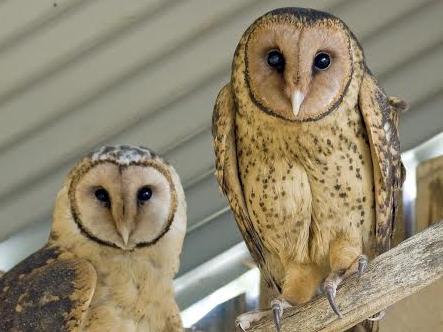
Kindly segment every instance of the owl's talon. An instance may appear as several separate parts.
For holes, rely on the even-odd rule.
[[[337,315],[340,319],[343,317],[341,313],[336,304],[335,299],[337,287],[342,283],[342,281],[351,275],[357,273],[360,277],[366,269],[368,265],[368,259],[366,255],[359,255],[350,266],[346,270],[342,270],[334,272],[331,272],[324,282],[323,289],[326,294],[329,303],[332,309]]]
[[[283,309],[279,301],[272,300],[271,305],[273,314],[274,322],[277,332],[280,332],[281,326],[281,318],[283,313]]]
[[[336,315],[340,318],[342,318],[343,317],[340,311],[337,306],[336,301],[335,303],[336,287],[332,284],[328,284],[324,286],[324,290],[326,294],[328,301],[332,309]]]
[[[235,321],[236,327],[240,328],[241,331],[246,332],[246,329],[243,327],[242,322],[241,322],[237,320]]]
[[[358,275],[360,278],[362,274],[366,271],[368,264],[368,259],[366,255],[360,255],[358,259]]]
[[[287,308],[291,307],[291,304],[284,299],[282,298],[276,298],[271,301],[271,307],[273,314],[274,322],[277,332],[280,332],[281,328],[281,324],[283,313],[285,308]]]
[[[372,321],[379,321],[383,319],[385,315],[385,311],[380,311],[380,312],[376,314],[371,317],[367,318],[367,320]]]
[[[236,320],[235,319],[235,324],[239,329],[240,327],[241,331],[246,332],[250,327],[252,323],[257,321],[261,319],[262,317],[266,316],[266,311],[262,310],[254,310],[256,311],[247,312],[238,316]]]
[[[281,315],[279,315],[279,310],[277,309],[273,309],[273,315],[275,327],[277,332],[280,332],[281,326]]]

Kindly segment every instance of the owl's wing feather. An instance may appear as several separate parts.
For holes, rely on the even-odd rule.
[[[222,88],[218,95],[214,109],[212,123],[213,144],[215,152],[216,162],[216,169],[215,174],[221,189],[227,198],[245,242],[254,260],[258,264],[263,276],[270,286],[278,289],[277,284],[273,278],[265,263],[266,250],[260,237],[256,231],[247,210],[245,199],[239,175],[237,157],[235,123],[236,108],[232,94],[230,85],[228,84]]]
[[[60,251],[55,247],[46,246],[24,260],[3,276],[0,280],[0,331],[73,331],[78,329],[83,320],[95,290],[96,280],[96,271],[90,263],[82,259],[70,259],[60,258]]]
[[[390,241],[398,212],[398,204],[400,197],[400,192],[403,182],[405,174],[405,169],[401,161],[399,137],[398,127],[399,123],[399,113],[407,107],[405,102],[395,97],[388,97],[380,87],[371,73],[367,70],[364,75],[360,91],[359,103],[359,107],[363,117],[367,131],[371,152],[374,173],[376,216],[376,247],[377,255],[386,251],[390,248]]]

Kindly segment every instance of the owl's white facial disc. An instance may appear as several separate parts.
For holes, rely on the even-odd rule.
[[[71,183],[69,194],[71,209],[74,219],[82,233],[98,243],[126,250],[132,250],[138,247],[144,247],[156,243],[169,230],[177,208],[177,200],[175,188],[168,169],[164,164],[152,159],[140,160],[127,162],[126,155],[125,161],[120,163],[113,159],[98,158],[87,167],[78,169],[79,173]]]
[[[245,76],[253,100],[260,109],[275,116],[292,121],[306,121],[319,119],[333,110],[339,105],[347,91],[353,72],[354,61],[350,46],[352,35],[343,22],[329,14],[297,8],[287,8],[269,13],[258,20],[248,29],[244,38],[245,42],[244,51],[246,71]]]

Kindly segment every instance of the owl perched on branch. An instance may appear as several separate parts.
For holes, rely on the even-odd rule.
[[[327,13],[301,8],[285,8],[272,11],[259,18],[246,30],[237,47],[233,60],[231,81],[219,92],[213,115],[213,140],[216,158],[216,176],[220,186],[227,198],[245,242],[268,284],[280,295],[272,304],[278,330],[284,303],[299,304],[310,300],[319,288],[324,289],[333,310],[342,316],[335,302],[336,288],[350,273],[362,273],[367,264],[367,259],[388,250],[398,206],[399,192],[404,176],[404,169],[401,162],[398,129],[398,113],[407,106],[399,99],[387,96],[367,67],[361,46],[349,28],[339,19]],[[242,318],[238,324],[244,329],[255,317]]]
[[[24,260],[0,278],[0,331],[148,331],[159,332],[182,331],[179,310],[174,299],[172,278],[178,269],[179,258],[186,229],[186,205],[183,190],[178,176],[172,167],[146,148],[122,145],[104,147],[82,159],[68,175],[57,197],[50,236],[47,245]]]

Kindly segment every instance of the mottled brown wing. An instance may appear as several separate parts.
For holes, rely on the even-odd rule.
[[[64,259],[60,257],[61,253],[56,247],[47,246],[27,258],[0,278],[0,331],[31,331],[35,332],[42,331],[74,331],[78,329],[84,317],[93,295],[96,283],[96,272],[90,263],[81,259]]]
[[[395,97],[388,97],[383,90],[379,87],[377,82],[370,72],[366,71],[363,78],[359,99],[359,105],[366,127],[369,140],[374,171],[376,222],[376,253],[380,254],[390,249],[390,241],[398,212],[401,186],[402,186],[405,174],[405,170],[401,161],[399,135],[398,131],[399,113],[406,108],[406,103]]]
[[[266,265],[266,257],[267,252],[261,239],[255,229],[247,210],[244,195],[239,176],[237,158],[235,124],[235,118],[236,108],[229,84],[222,88],[217,98],[214,109],[212,122],[213,144],[216,160],[216,169],[215,174],[221,189],[226,196],[239,228],[247,246],[253,258],[258,265],[261,271],[263,276],[270,286],[279,289]]]

